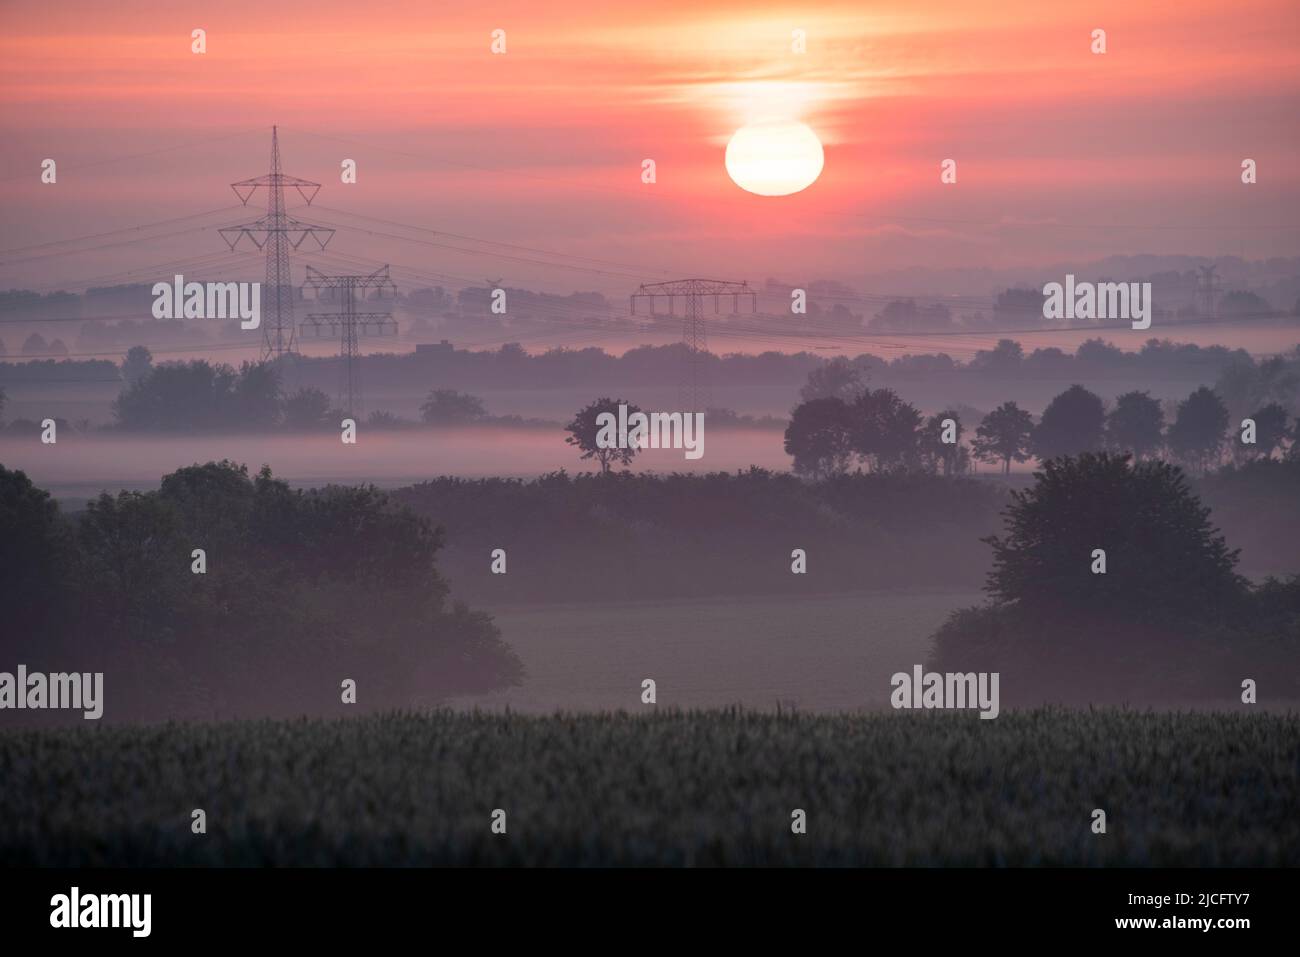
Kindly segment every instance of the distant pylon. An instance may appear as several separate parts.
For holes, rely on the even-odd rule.
[[[1216,266],[1212,264],[1207,266],[1199,266],[1198,297],[1200,301],[1201,313],[1204,317],[1217,317],[1216,300],[1219,289],[1218,278],[1215,274]]]
[[[262,359],[272,359],[294,350],[294,292],[289,259],[290,248],[296,250],[309,234],[323,250],[334,233],[333,229],[300,221],[286,214],[283,188],[293,186],[308,206],[320,190],[320,184],[282,173],[277,128],[273,126],[272,149],[272,166],[270,174],[230,184],[245,206],[258,188],[266,188],[268,192],[267,215],[254,222],[219,229],[232,251],[246,235],[257,248],[266,250],[265,284],[261,295],[263,340]]]
[[[654,316],[656,299],[667,298],[669,315],[675,315],[674,307],[678,298],[684,300],[683,329],[684,364],[679,385],[679,399],[684,412],[705,412],[712,401],[706,362],[708,353],[707,336],[702,307],[702,297],[713,296],[715,313],[719,312],[719,298],[724,295],[732,296],[733,313],[738,311],[740,297],[748,298],[751,313],[756,310],[756,295],[746,282],[698,279],[686,279],[666,282],[643,284],[631,295],[631,313],[637,315],[637,300],[648,300],[650,314]]]
[[[390,330],[395,334],[397,327],[389,312],[356,312],[356,294],[377,291],[379,297],[396,296],[396,287],[389,275],[389,266],[385,266],[368,275],[327,276],[310,266],[306,268],[307,278],[302,289],[327,290],[341,299],[340,311],[336,313],[311,313],[303,324],[304,333],[311,331],[317,334],[327,325],[332,333],[337,329],[341,331],[340,354],[343,364],[339,392],[339,408],[352,418],[363,411],[358,328],[367,332],[373,329],[381,336]]]

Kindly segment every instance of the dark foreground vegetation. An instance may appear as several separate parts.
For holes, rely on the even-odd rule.
[[[432,864],[665,865],[1294,865],[1300,863],[1300,715],[1031,710],[984,721],[971,714],[777,715],[725,711],[555,715],[385,714],[352,720],[284,721],[0,733],[0,863],[8,865],[428,865]],[[794,809],[807,812],[807,834],[791,833]],[[206,811],[207,834],[192,834],[192,811]],[[1106,811],[1106,834],[1092,833],[1093,809]],[[506,834],[489,829],[495,809],[506,811]]]
[[[489,617],[453,600],[434,563],[443,540],[440,530],[370,487],[329,487],[310,491],[292,490],[266,469],[251,477],[245,467],[223,462],[185,468],[164,477],[158,491],[103,494],[78,515],[68,516],[22,472],[0,468],[0,667],[47,672],[103,672],[109,692],[104,714],[113,719],[336,713],[345,678],[357,683],[357,705],[372,708],[426,704],[443,695],[484,691],[519,681],[523,670]],[[41,712],[5,713],[39,721]]]
[[[791,475],[754,468],[744,472],[668,476],[613,472],[606,476],[558,473],[532,480],[441,478],[392,492],[392,497],[447,531],[438,566],[462,599],[475,603],[608,601],[752,594],[791,595],[891,588],[979,588],[991,567],[991,552],[980,540],[998,531],[1010,489],[998,480],[913,473],[848,473],[809,483]],[[1255,578],[1300,572],[1300,460],[1257,460],[1188,482],[1212,509],[1211,520],[1240,555],[1241,572]],[[495,547],[507,550],[507,575],[492,575],[490,553]],[[806,575],[791,574],[791,551],[804,548],[808,559]]]
[[[606,601],[741,594],[804,594],[866,589],[979,586],[988,560],[979,538],[994,531],[1006,490],[986,482],[920,474],[847,474],[812,484],[787,474],[752,468],[746,472],[656,476],[617,472],[601,475],[555,473],[535,480],[442,478],[393,492],[393,498],[447,530],[447,547],[440,564],[459,594],[474,602]],[[507,550],[507,575],[491,574],[490,551],[496,547]],[[791,574],[793,549],[807,553],[807,574]]]
[[[938,671],[999,671],[1011,703],[1190,700],[1262,693],[1275,700],[1300,697],[1300,574],[1253,584],[1236,571],[1240,552],[1230,548],[1179,468],[1160,461],[1133,463],[1129,455],[1089,454],[1048,460],[1029,489],[1012,491],[1001,534],[986,538],[994,561],[986,583],[987,605],[956,612],[935,636],[932,664]],[[1256,468],[1283,468],[1278,462]]]

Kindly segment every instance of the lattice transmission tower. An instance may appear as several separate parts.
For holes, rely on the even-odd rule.
[[[351,418],[362,412],[362,388],[358,339],[361,334],[397,334],[397,325],[388,312],[359,312],[356,308],[358,294],[374,293],[377,298],[395,298],[397,290],[389,274],[389,267],[385,265],[369,275],[349,275],[327,276],[310,266],[306,266],[307,278],[302,289],[315,291],[318,299],[339,300],[340,308],[338,313],[310,313],[302,325],[302,332],[318,335],[328,326],[331,334],[339,333],[342,368],[339,389],[339,407]]]
[[[751,314],[756,311],[756,294],[745,282],[699,279],[685,279],[658,283],[643,284],[631,295],[631,313],[636,316],[638,300],[648,301],[650,315],[656,315],[656,300],[667,300],[667,315],[675,317],[678,300],[682,303],[684,362],[679,384],[679,397],[683,412],[705,412],[712,401],[706,362],[708,350],[703,301],[707,297],[713,298],[714,314],[719,313],[721,296],[732,296],[732,314],[739,312],[741,298],[749,302]]]
[[[1205,317],[1217,317],[1216,305],[1220,289],[1219,277],[1215,274],[1216,264],[1198,266],[1199,273],[1197,288],[1197,297],[1199,304],[1199,314]]]
[[[265,281],[261,295],[263,340],[262,359],[273,359],[295,350],[294,289],[290,268],[290,249],[297,250],[309,235],[324,249],[334,233],[334,229],[298,220],[286,214],[284,188],[292,186],[309,206],[322,185],[282,173],[277,127],[273,127],[271,169],[270,174],[230,184],[244,206],[260,187],[268,191],[267,214],[254,222],[222,228],[219,232],[233,251],[244,236],[266,253]]]

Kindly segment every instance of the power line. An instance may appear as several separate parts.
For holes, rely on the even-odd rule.
[[[97,239],[112,235],[148,229],[158,226],[200,218],[218,213],[237,210],[239,206],[234,205],[183,216],[175,217],[154,222],[61,240],[55,240],[22,247],[16,247],[0,250],[0,256],[18,252],[22,252],[54,246],[74,243],[92,239]]]
[[[63,171],[76,171],[131,160],[147,158],[165,153],[188,149],[253,133],[264,131],[264,126],[206,138],[202,140],[160,148],[139,153],[90,161],[86,163],[63,167]],[[0,178],[0,182],[6,182],[30,176],[30,173],[19,173]]]

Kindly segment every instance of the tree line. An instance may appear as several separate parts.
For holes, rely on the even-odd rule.
[[[1215,390],[1202,385],[1174,407],[1171,418],[1160,401],[1141,389],[1123,393],[1109,409],[1100,396],[1077,384],[1053,398],[1038,419],[1011,400],[1000,405],[979,421],[968,447],[962,441],[967,427],[954,409],[927,417],[888,388],[865,389],[857,370],[849,363],[829,363],[811,374],[785,433],[785,452],[793,457],[793,471],[817,479],[846,472],[854,463],[869,470],[939,471],[946,475],[968,472],[974,460],[1001,466],[1005,475],[1015,463],[1102,451],[1132,454],[1139,461],[1165,456],[1201,474],[1229,459],[1236,461],[1300,455],[1300,417],[1293,424],[1285,405],[1273,399],[1244,415],[1241,425],[1231,423],[1229,408]]]

